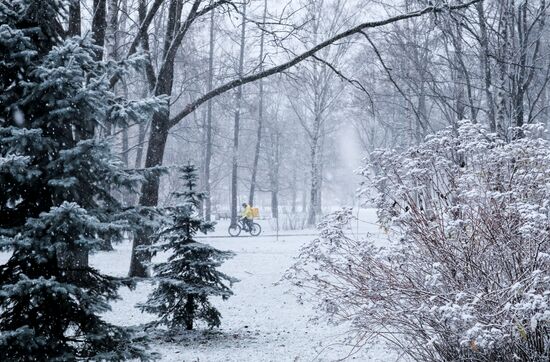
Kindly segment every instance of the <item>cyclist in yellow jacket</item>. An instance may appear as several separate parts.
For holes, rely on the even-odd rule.
[[[253,220],[253,214],[252,207],[246,203],[242,203],[243,210],[241,213],[241,219],[243,223],[248,230],[252,230]]]

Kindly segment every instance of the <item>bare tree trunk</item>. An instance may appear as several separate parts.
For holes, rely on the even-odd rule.
[[[321,136],[322,112],[322,104],[324,100],[322,87],[327,86],[322,84],[321,75],[317,62],[314,62],[312,72],[313,102],[313,120],[312,129],[310,134],[311,184],[308,216],[307,223],[310,226],[316,225],[319,208],[319,193],[320,183],[319,174],[320,176],[319,160]],[[319,15],[314,15],[314,21],[312,30],[314,42],[317,42],[320,23]]]
[[[308,225],[312,226],[316,224],[317,214],[316,216],[317,206],[316,208],[317,202],[317,197],[318,193],[317,191],[318,185],[317,176],[318,172],[315,164],[311,172],[312,174],[310,194],[309,209],[307,223]],[[315,151],[312,147],[312,158],[315,157]]]
[[[146,133],[146,124],[142,123],[141,122],[138,126],[138,144],[136,148],[136,152],[135,167],[137,169],[139,169],[143,167],[142,163],[144,146],[145,139]]]
[[[143,166],[143,156],[144,146],[147,128],[146,124],[142,122],[138,126],[138,141],[136,151],[135,168],[140,170]],[[142,89],[141,98],[146,98],[149,93],[149,89],[152,89],[154,85],[154,79],[152,79],[152,75],[150,69],[143,78],[144,78],[144,86]],[[146,0],[140,0],[139,5],[139,15],[140,23],[143,23],[145,20],[147,12],[147,7]],[[147,34],[141,38],[141,44],[144,51],[149,52],[149,44]],[[149,86],[145,86],[147,84]]]
[[[238,200],[238,167],[239,145],[239,140],[240,122],[243,92],[242,85],[237,88],[236,101],[236,106],[234,122],[233,154],[232,159],[231,191],[231,224],[237,224],[238,206],[237,207]],[[241,40],[238,75],[241,79],[243,75],[244,61],[246,26],[246,2],[243,2],[242,20],[241,27]]]
[[[117,39],[118,25],[118,17],[119,13],[118,4],[118,0],[108,0],[107,9],[108,7],[108,19],[105,34],[105,46],[107,53],[108,58],[118,60],[118,43]]]
[[[455,69],[455,103],[456,117],[458,122],[465,119],[466,108],[465,95],[465,77],[461,65],[462,61],[463,47],[463,43],[461,27],[460,23],[457,23],[455,28],[456,34],[451,34],[455,53],[454,55]]]
[[[279,216],[279,211],[278,190],[278,182],[271,185],[272,189],[271,194],[271,205],[272,217],[274,218],[278,218]]]
[[[517,77],[514,103],[515,123],[515,127],[522,127],[525,121],[525,99],[528,95],[534,78],[535,70],[535,64],[540,63],[539,57],[540,47],[546,22],[546,11],[547,9],[546,0],[540,0],[539,6],[540,16],[539,20],[533,20],[533,23],[529,23],[528,18],[532,11],[528,6],[527,0],[519,5],[517,17],[517,28],[519,43],[519,67]],[[537,33],[533,34],[534,30]]]
[[[550,120],[549,117],[549,108],[548,104],[549,104],[548,88],[549,87],[545,86],[542,92],[541,97],[541,103],[542,105],[541,112],[542,120],[547,128]],[[549,68],[550,65],[545,65]]]
[[[298,188],[297,181],[297,174],[295,166],[294,168],[293,166],[292,173],[291,195],[291,213],[294,214],[297,212],[297,186]]]
[[[418,96],[418,109],[417,113],[421,117],[416,117],[415,130],[416,139],[417,143],[422,142],[425,136],[425,128],[423,125],[423,120],[427,120],[426,113],[426,94],[425,89],[426,83],[424,79],[424,73],[422,73],[420,81],[420,93]]]
[[[121,138],[122,136],[122,151],[121,149],[122,159],[124,165],[127,169],[129,166],[129,154],[128,156],[129,148],[128,127],[127,125],[123,125]],[[122,82],[123,93],[126,99],[128,99],[129,93],[128,87],[126,82]]]
[[[306,214],[307,210],[307,201],[308,191],[307,193],[308,187],[308,181],[307,177],[303,177],[302,197],[301,204],[301,212],[304,214]]]
[[[322,194],[323,185],[324,163],[323,154],[325,147],[324,148],[325,138],[325,132],[326,131],[322,130],[320,144],[317,157],[318,159],[317,163],[318,167],[318,185],[317,190],[316,211],[316,215],[318,219],[322,215],[322,199],[323,201]]]
[[[169,53],[175,35],[176,29],[179,29],[183,0],[171,0],[168,12],[169,16],[166,29],[166,33],[164,41],[164,47],[165,61],[159,74],[155,90],[155,95],[171,95],[174,78],[174,65],[175,53]],[[148,150],[146,157],[145,164],[145,168],[151,168],[162,164],[168,135],[170,115],[168,110],[156,112],[153,116]],[[148,273],[147,264],[151,258],[150,253],[141,249],[141,247],[150,243],[150,236],[148,232],[142,231],[140,234],[135,236],[133,241],[132,254],[129,276],[134,277],[147,277]],[[139,204],[143,206],[157,206],[159,197],[160,175],[153,175],[143,184]]]
[[[57,265],[61,270],[65,270],[67,280],[78,281],[82,282],[82,277],[86,274],[81,272],[89,267],[89,252],[76,246],[72,246],[57,252]],[[69,5],[69,25],[67,35],[70,36],[81,36],[81,13],[80,0],[72,0]],[[76,140],[82,139],[84,137],[93,136],[93,128],[90,136],[89,130],[79,130],[76,135]]]
[[[211,174],[212,146],[212,123],[213,101],[209,100],[207,104],[206,135],[205,153],[204,176],[204,183],[206,196],[204,200],[204,212],[206,221],[211,221],[211,210],[212,206],[211,193]],[[213,88],[214,66],[214,51],[215,33],[214,29],[215,21],[215,12],[211,10],[210,27],[209,61],[208,86],[207,92],[210,92]]]
[[[311,226],[316,225],[318,206],[319,172],[318,158],[319,150],[319,142],[320,124],[320,120],[317,116],[314,121],[313,130],[313,137],[311,140],[310,150],[311,168],[311,184],[310,193],[309,208],[307,224]]]
[[[77,36],[81,35],[81,11],[80,0],[71,0],[69,7],[69,21],[68,36]]]
[[[195,313],[194,300],[194,295],[187,295],[187,300],[184,307],[185,308],[187,317],[185,321],[186,329],[187,330],[193,330],[193,317]]]
[[[145,74],[148,85],[149,90],[153,93],[155,87],[156,79],[155,71],[152,62],[150,52],[149,36],[147,31],[139,36],[139,42],[148,59],[145,66]],[[147,0],[139,0],[138,9],[140,23],[144,23],[147,18]],[[155,32],[154,34],[156,38],[160,38],[160,32],[161,26],[155,23]],[[158,49],[155,49],[155,54],[159,53]],[[159,44],[161,42],[155,42],[155,44]],[[157,19],[161,19],[158,16]]]
[[[119,45],[117,36],[119,23],[118,21],[119,9],[119,0],[107,0],[106,6],[107,4],[106,23],[104,37],[105,58],[107,59],[118,60],[118,47]],[[114,131],[115,124],[106,123],[103,130],[103,134],[107,136],[111,135]],[[120,88],[123,87],[123,92],[127,97],[127,87],[124,81],[121,86],[115,86],[114,89],[116,93],[120,92]],[[123,148],[122,153],[123,159],[125,154]]]
[[[264,86],[263,79],[259,79],[259,100],[258,123],[256,144],[253,164],[252,169],[252,173],[250,190],[249,197],[249,204],[253,205],[254,201],[254,197],[256,185],[257,172],[259,160],[261,144],[263,123],[264,113]],[[262,32],[260,42],[260,71],[264,71],[264,59],[264,32]],[[266,21],[267,11],[267,0],[264,0],[264,7],[263,18],[262,22],[264,25]]]
[[[489,47],[489,43],[485,13],[483,2],[476,3],[476,7],[480,29],[480,34],[479,39],[481,51],[480,54],[483,79],[483,88],[486,98],[487,115],[489,126],[491,132],[496,132],[497,128],[496,123],[494,101],[493,94],[491,90],[492,78],[491,69],[489,61],[490,52]]]
[[[278,218],[279,214],[279,179],[280,157],[280,133],[277,127],[271,127],[272,131],[274,129],[275,134],[271,136],[272,142],[271,162],[269,174],[270,175],[271,193],[271,209],[273,218]]]
[[[107,24],[106,17],[106,0],[94,0],[93,3],[92,33],[92,37],[95,43],[99,47],[96,53],[96,58],[99,60],[103,59],[103,55],[104,51],[103,48],[105,44],[105,37]]]
[[[508,36],[508,0],[506,0],[500,3],[499,15],[500,19],[498,24],[499,40],[498,47],[499,51],[497,63],[498,63],[499,89],[497,95],[497,110],[496,114],[497,120],[497,132],[505,137],[507,128],[506,115],[507,102],[506,85],[506,80],[507,66],[506,64],[508,56],[509,41]]]
[[[129,159],[128,154],[129,144],[128,133],[128,129],[129,128],[125,127],[122,130],[122,159],[125,166],[127,169],[129,166]]]
[[[164,113],[159,112],[154,115],[151,126],[151,133],[147,155],[145,162],[145,167],[148,168],[162,164],[168,133],[166,126],[169,117],[168,112]],[[132,251],[132,255],[129,273],[129,277],[148,277],[148,271],[147,264],[151,257],[150,253],[144,250],[140,250],[141,246],[149,245],[150,241],[150,234],[146,231],[142,231],[134,237]],[[160,177],[156,175],[150,177],[148,181],[143,183],[139,204],[148,207],[153,207],[158,204],[160,181]]]
[[[128,126],[123,126],[122,135],[122,156],[125,167],[129,168],[129,143]],[[120,33],[125,34],[127,30],[127,21],[128,7],[127,0],[122,0],[122,11],[120,15],[119,14],[118,24],[116,24],[115,29],[118,27],[120,28]],[[119,58],[118,49],[121,45],[119,32],[117,31],[114,36],[115,44],[114,54],[116,54],[118,60]],[[128,97],[128,86],[126,82],[122,82],[125,96]],[[118,0],[111,0],[116,2]]]
[[[527,62],[527,54],[530,44],[527,20],[527,8],[528,2],[523,2],[519,7],[517,17],[517,29],[519,44],[519,68],[516,76],[514,79],[516,86],[514,90],[514,94],[512,99],[513,105],[513,115],[515,119],[515,127],[522,127],[524,123],[524,97],[526,90],[526,82],[527,72],[526,68]]]

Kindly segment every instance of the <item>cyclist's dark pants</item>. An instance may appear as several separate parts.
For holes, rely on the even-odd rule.
[[[249,231],[252,230],[253,226],[253,220],[248,218],[244,218],[243,221],[246,227]]]

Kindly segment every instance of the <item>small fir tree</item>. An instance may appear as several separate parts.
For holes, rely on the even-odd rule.
[[[198,215],[198,210],[204,197],[202,193],[196,192],[197,174],[195,166],[189,165],[182,168],[182,177],[186,190],[182,193],[174,193],[175,199],[182,200],[181,204],[168,208],[166,213],[167,221],[165,226],[156,234],[157,242],[153,248],[154,253],[159,251],[172,252],[167,261],[154,266],[155,278],[158,284],[155,290],[150,294],[147,302],[139,306],[142,310],[156,315],[160,318],[152,325],[165,325],[172,329],[184,327],[189,330],[193,329],[195,320],[204,320],[211,328],[220,326],[220,312],[210,303],[209,296],[220,296],[225,300],[233,294],[230,287],[237,280],[217,270],[222,263],[233,256],[233,252],[221,251],[207,244],[197,242],[194,238],[198,232],[206,233],[213,230],[214,224],[203,220]]]
[[[110,91],[109,78],[122,70],[117,64],[95,61],[95,46],[86,38],[62,39],[65,35],[61,25],[67,2],[60,0],[13,0],[0,2],[0,185],[0,249],[13,252],[8,261],[0,267],[0,359],[6,361],[53,360],[57,361],[88,360],[121,360],[129,358],[149,359],[142,342],[128,329],[114,326],[101,319],[100,314],[110,309],[108,302],[118,298],[117,290],[125,281],[101,273],[88,265],[88,254],[107,242],[121,240],[123,232],[131,227],[129,220],[139,221],[139,213],[123,208],[109,190],[113,187],[135,188],[141,177],[123,171],[122,164],[112,153],[109,143],[93,138],[93,130],[101,125],[121,123],[131,116],[146,116],[156,109],[155,102],[130,102],[118,98]]]

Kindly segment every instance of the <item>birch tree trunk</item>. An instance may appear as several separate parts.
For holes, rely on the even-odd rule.
[[[106,4],[107,10],[105,18],[104,47],[105,59],[118,60],[118,40],[117,36],[118,30],[119,0],[106,0]],[[107,122],[101,132],[105,137],[109,136],[113,133],[115,125],[108,123]],[[127,97],[128,91],[125,82],[123,81],[121,86],[120,82],[114,89],[115,93],[119,93],[122,87],[123,94]],[[124,149],[123,148],[122,153],[123,160],[125,156]],[[125,165],[127,165],[126,161]]]
[[[310,226],[316,225],[318,206],[319,188],[320,184],[319,175],[320,172],[319,167],[319,154],[320,132],[320,126],[321,120],[319,115],[317,114],[313,123],[312,135],[310,149],[311,175],[310,195],[309,204],[307,224]]]
[[[293,167],[292,172],[291,194],[291,213],[294,214],[297,212],[297,186],[298,188],[297,181],[297,174],[296,169],[297,168]]]
[[[143,122],[138,125],[138,143],[136,149],[135,169],[139,169],[143,167],[143,157],[144,145],[146,134],[146,126]]]
[[[497,132],[504,136],[506,133],[507,128],[506,115],[507,102],[506,85],[507,63],[509,43],[508,34],[508,0],[505,0],[499,4],[499,13],[498,32],[499,36],[498,49],[499,49],[497,62],[498,64],[498,68],[499,86],[497,96],[497,110],[496,114],[497,120]]]
[[[118,22],[118,15],[119,11],[118,6],[118,0],[108,0],[107,9],[108,18],[105,35],[105,46],[107,53],[107,58],[117,60],[118,58],[118,44],[117,40]]]
[[[264,84],[263,79],[259,79],[259,100],[258,121],[257,136],[253,163],[252,170],[251,183],[249,197],[249,204],[252,205],[254,204],[254,197],[255,191],[258,166],[260,153],[262,134],[263,123],[264,117]],[[260,72],[264,70],[264,32],[262,31],[260,41],[260,67],[259,65]],[[263,15],[262,24],[265,25],[267,13],[267,0],[264,0],[264,10]]]
[[[483,90],[485,94],[486,102],[487,114],[489,126],[491,132],[496,132],[497,128],[496,123],[494,101],[493,93],[491,89],[492,83],[492,74],[489,59],[490,53],[488,33],[487,28],[487,24],[483,2],[476,3],[476,9],[478,17],[480,32],[479,40],[480,46],[480,55],[483,78]]]
[[[122,12],[118,11],[119,17],[117,26],[119,29],[119,31],[115,32],[115,52],[118,60],[121,57],[118,53],[118,49],[121,45],[121,38],[120,34],[126,34],[127,28],[127,21],[128,7],[127,0],[121,0],[122,7],[121,5]],[[129,167],[129,143],[128,126],[124,126],[122,130],[122,158],[124,163],[126,167]],[[126,97],[128,97],[128,88],[127,83],[123,80],[123,89]]]
[[[204,213],[206,221],[211,221],[211,210],[212,206],[211,193],[211,171],[212,149],[212,125],[213,101],[209,100],[207,103],[206,132],[205,156],[204,171],[204,177],[203,175],[206,196],[204,200]],[[214,51],[215,33],[214,29],[215,21],[215,12],[211,10],[210,24],[209,57],[209,64],[208,79],[207,92],[209,92],[213,89],[214,67]]]
[[[140,170],[143,166],[143,158],[144,146],[147,129],[147,124],[141,123],[138,126],[138,142],[136,148],[135,168]],[[143,76],[143,80],[144,86],[142,89],[141,98],[146,98],[149,93],[149,89],[152,89],[153,85],[153,80],[149,71]],[[140,0],[138,10],[140,23],[143,23],[145,20],[147,12],[147,7],[146,0]],[[140,40],[142,48],[147,52],[149,51],[149,46],[148,37],[146,33]],[[145,86],[146,83],[149,86]]]
[[[271,191],[271,205],[272,217],[277,219],[279,216],[279,179],[280,157],[280,134],[279,130],[275,128],[274,142],[272,142],[273,146],[271,163],[269,175],[270,175]]]
[[[232,225],[237,223],[238,211],[238,172],[239,150],[239,140],[240,124],[243,90],[243,86],[241,85],[237,87],[236,101],[236,105],[234,121],[233,153],[232,158],[231,190],[231,223]],[[246,2],[243,1],[241,31],[241,39],[238,72],[238,77],[242,78],[243,74],[246,28]]]
[[[451,35],[454,48],[454,58],[455,66],[454,64],[455,72],[455,103],[456,117],[458,122],[465,119],[466,110],[465,93],[465,76],[461,67],[463,50],[463,42],[462,35],[461,26],[458,22],[453,28],[456,30],[456,34]]]
[[[308,179],[307,177],[303,177],[303,185],[301,197],[302,197],[301,202],[301,212],[305,215],[307,212],[307,207],[308,191],[307,193],[308,187]]]

